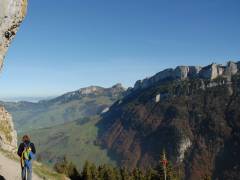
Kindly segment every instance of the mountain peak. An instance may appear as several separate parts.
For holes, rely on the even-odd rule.
[[[119,89],[126,90],[126,87],[125,89],[121,83],[118,83],[114,85],[110,88],[115,89]]]
[[[119,95],[124,93],[125,89],[126,88],[123,88],[121,84],[117,84],[109,88],[106,88],[98,86],[91,86],[79,89],[79,90],[74,91],[66,93],[60,96],[50,100],[50,102],[64,101],[64,102],[75,99],[79,99],[83,97],[90,96],[107,96],[118,97]]]
[[[90,87],[82,88],[80,89],[79,92],[81,95],[87,95],[99,92],[103,90],[104,88],[97,86],[88,86]]]

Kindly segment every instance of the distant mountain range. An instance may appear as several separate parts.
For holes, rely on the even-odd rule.
[[[32,96],[28,97],[30,96],[19,96],[13,97],[15,96],[11,96],[9,97],[1,97],[0,101],[7,102],[18,102],[22,101],[33,102],[35,103],[40,101],[43,100],[47,100],[52,99],[58,96],[34,96],[30,97]]]
[[[23,102],[0,102],[0,104],[4,105],[8,111],[12,114],[15,125],[18,132],[28,131],[32,129],[37,129],[41,128],[54,126],[60,124],[72,121],[85,117],[93,116],[98,115],[105,111],[118,99],[122,97],[125,91],[125,90],[120,83],[110,88],[104,88],[96,86],[92,86],[75,91],[67,93],[55,98],[47,100],[43,100],[35,103],[33,102],[21,101]]]

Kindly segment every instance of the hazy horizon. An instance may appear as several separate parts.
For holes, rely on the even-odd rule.
[[[122,83],[124,87],[133,86],[136,81],[153,75],[166,68],[173,68],[179,65],[207,65],[213,62],[225,64],[229,60],[239,61],[240,33],[239,17],[240,13],[238,9],[240,2],[235,0],[229,1],[210,1],[204,0],[200,2],[184,1],[175,0],[170,2],[163,0],[142,1],[134,0],[130,1],[126,0],[115,2],[108,0],[101,1],[94,0],[90,1],[56,0],[49,1],[44,0],[40,1],[29,1],[28,13],[6,57],[4,68],[0,75],[0,81],[1,85],[0,98],[33,97],[43,97],[56,96],[85,87],[92,85],[110,87],[117,83]]]
[[[11,97],[0,97],[0,101],[9,102],[19,102],[23,101],[32,102],[38,102],[42,100],[46,100],[51,99],[57,96],[51,96],[39,97],[37,96],[33,97],[29,97],[25,96],[19,97],[9,96]]]

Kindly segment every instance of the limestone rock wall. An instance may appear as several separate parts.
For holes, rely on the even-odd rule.
[[[149,87],[159,81],[166,79],[175,79],[184,80],[188,78],[199,78],[212,80],[218,78],[216,77],[222,76],[228,79],[229,80],[231,80],[232,75],[236,74],[240,69],[240,62],[234,63],[236,62],[229,61],[225,66],[218,64],[213,63],[213,64],[204,67],[196,66],[179,66],[174,69],[168,69],[164,70],[149,78],[148,78],[142,80],[138,80],[135,84],[134,88],[129,90],[132,91]]]
[[[27,8],[27,0],[0,0],[0,69],[2,68],[3,62],[4,57],[12,40],[15,36],[20,25],[25,16]]]
[[[1,148],[8,151],[14,151],[17,147],[17,134],[14,128],[13,121],[12,122],[12,117],[6,110],[3,106],[0,106],[0,148]]]
[[[25,16],[27,8],[27,0],[0,0],[0,70],[2,69],[3,63],[4,58],[9,46],[11,42],[15,36],[19,27]],[[3,106],[0,106],[0,148],[1,148],[8,151],[12,151],[16,150],[17,144],[17,134],[14,128],[12,117],[6,110]]]

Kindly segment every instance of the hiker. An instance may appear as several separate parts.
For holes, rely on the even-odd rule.
[[[22,139],[22,143],[19,146],[18,151],[17,153],[21,160],[22,176],[22,180],[32,180],[32,160],[34,159],[36,152],[35,146],[34,145],[30,140],[30,139],[29,135],[24,135]]]

